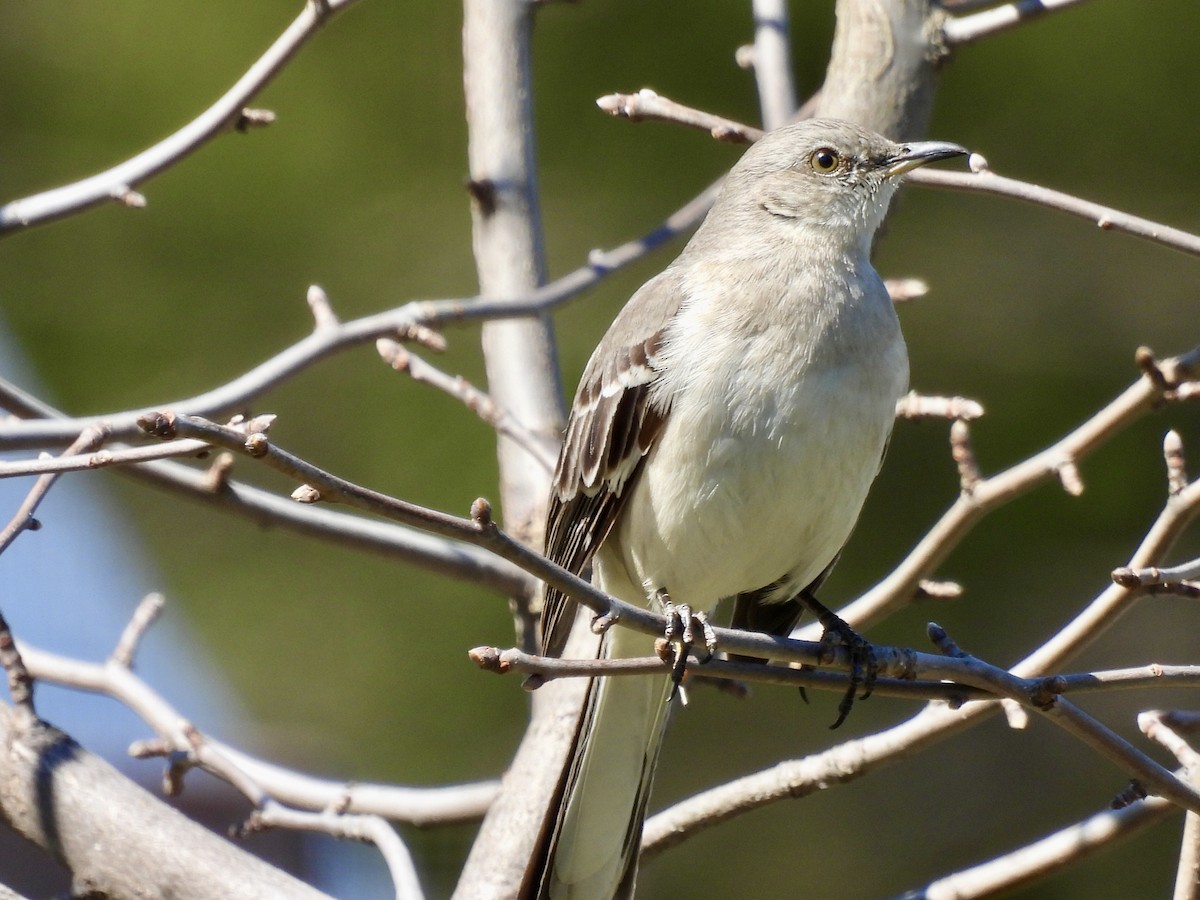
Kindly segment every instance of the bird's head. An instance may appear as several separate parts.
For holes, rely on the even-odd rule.
[[[714,211],[728,207],[737,219],[768,217],[780,226],[839,230],[859,239],[869,241],[883,219],[902,174],[928,163],[968,153],[956,144],[932,141],[897,143],[860,126],[838,120],[810,119],[776,129],[759,140],[732,169]]]

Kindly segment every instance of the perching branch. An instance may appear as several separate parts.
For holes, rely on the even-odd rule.
[[[643,840],[643,857],[654,855],[701,831],[769,803],[802,797],[835,784],[848,782],[908,757],[979,722],[999,708],[996,704],[982,703],[956,708],[933,702],[921,712],[902,723],[802,759],[783,761],[772,767],[698,793],[647,820]],[[1072,622],[1009,671],[1026,679],[1064,666],[1068,659],[1114,624],[1138,595],[1140,589],[1112,585],[1095,598]],[[1131,557],[1130,567],[1137,568],[1159,561],[1200,510],[1200,480],[1168,502]]]
[[[666,619],[606,595],[500,532],[490,518],[490,509],[480,500],[475,504],[472,523],[366,489],[327,473],[270,443],[264,432],[219,425],[189,417],[161,413],[144,417],[143,424],[148,431],[167,439],[182,436],[206,440],[261,460],[296,480],[303,480],[313,496],[352,503],[364,509],[442,534],[478,542],[554,585],[603,616],[609,624],[616,622],[650,633],[662,633]],[[902,649],[875,647],[875,655],[880,673],[907,679],[920,676],[955,681],[982,688],[1038,711],[1120,765],[1155,792],[1189,808],[1200,810],[1200,793],[1178,782],[1162,767],[1069,702],[1049,691],[1043,680],[1027,681],[959,653],[942,636],[943,650],[952,660]],[[718,629],[718,638],[725,649],[770,658],[790,659],[810,665],[832,663],[848,670],[853,664],[845,648],[832,649],[822,644],[802,644],[762,635]]]
[[[561,678],[612,677],[670,673],[673,659],[654,656],[611,659],[572,659],[530,655],[516,648],[504,649],[484,646],[473,648],[468,655],[480,669],[498,674],[518,673],[536,676],[536,686]],[[1200,666],[1170,666],[1154,663],[1146,666],[1050,676],[1028,696],[1043,697],[1144,689],[1154,687],[1194,688],[1200,686]],[[794,687],[813,687],[844,694],[850,676],[840,672],[823,672],[808,668],[738,662],[724,659],[704,660],[693,650],[694,665],[686,674],[743,682]],[[871,693],[905,699],[942,700],[958,706],[970,700],[996,698],[996,691],[940,680],[919,680],[926,672],[922,655],[909,657],[903,679],[878,678]],[[779,648],[781,653],[799,662],[816,652],[800,642]],[[899,656],[901,650],[879,647],[886,657]],[[944,661],[937,662],[937,672],[949,675]]]

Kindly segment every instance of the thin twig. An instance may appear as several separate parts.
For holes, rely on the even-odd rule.
[[[132,478],[250,519],[260,524],[284,528],[295,533],[359,551],[373,552],[484,587],[508,598],[528,589],[530,577],[517,567],[480,548],[439,538],[407,527],[289,501],[273,493],[232,480],[228,475],[232,456],[219,457],[206,473],[171,461],[153,461],[118,470]],[[0,381],[0,387],[17,391],[12,398],[22,414],[53,419],[66,418],[59,410]]]
[[[942,27],[942,38],[948,46],[958,47],[1032,21],[1048,13],[1061,11],[1084,2],[1084,0],[1016,0],[1002,6],[965,15],[947,18]]]
[[[984,408],[978,401],[958,396],[950,397],[924,395],[912,391],[897,401],[896,416],[903,419],[940,418],[955,420],[972,421],[984,416]]]
[[[666,98],[644,87],[635,94],[616,93],[599,97],[596,102],[601,109],[609,114],[636,122],[645,120],[671,122],[706,131],[717,140],[738,143],[753,143],[764,135],[764,130],[696,109]]]
[[[142,638],[161,613],[166,600],[161,593],[151,593],[144,597],[135,610],[120,637],[112,655],[113,662],[126,668],[132,668],[135,654]]]
[[[539,439],[488,394],[461,376],[450,375],[409,350],[402,343],[389,339],[381,339],[375,343],[381,356],[394,370],[408,373],[414,380],[434,387],[455,398],[496,431],[517,441],[538,460],[548,473],[554,472],[556,457],[543,440]]]
[[[208,446],[199,441],[188,441],[167,445],[136,447],[124,447],[117,449],[101,449],[90,453],[74,454],[25,460],[0,460],[0,478],[90,470],[115,466],[136,464],[152,460],[185,457],[198,457],[208,452]]]
[[[412,857],[403,841],[393,828],[379,816],[340,813],[331,810],[305,811],[292,809],[275,802],[268,802],[252,814],[240,830],[239,834],[277,827],[329,835],[344,840],[356,840],[373,844],[384,858],[394,885],[396,900],[423,900],[424,896]]]
[[[36,510],[61,473],[57,472],[50,472],[39,477],[8,524],[0,533],[0,553],[7,549],[19,534],[26,530],[35,530],[41,526],[34,517]],[[109,437],[107,429],[102,424],[90,424],[83,429],[64,453],[63,457],[70,457],[93,450]]]
[[[1200,236],[1091,201],[1060,191],[996,174],[989,169],[966,173],[939,169],[922,168],[905,175],[908,182],[929,187],[965,190],[1020,200],[1066,213],[1089,221],[1102,230],[1123,233],[1148,240],[1191,255],[1200,255]]]
[[[1200,754],[1188,741],[1177,727],[1171,713],[1162,711],[1145,711],[1138,716],[1139,727],[1146,736],[1158,742],[1172,753],[1183,767],[1184,777],[1194,784],[1200,781]],[[1195,900],[1200,894],[1200,815],[1190,811],[1186,815],[1176,876],[1174,900]]]
[[[966,900],[993,896],[1046,877],[1109,848],[1115,841],[1128,837],[1174,813],[1176,808],[1160,798],[1152,797],[1117,810],[1105,810],[1018,849],[971,867],[942,876],[922,887],[898,896],[894,900],[919,897],[923,900]]]
[[[1113,581],[1125,587],[1148,587],[1188,581],[1200,578],[1200,557],[1174,567],[1159,567],[1151,566],[1136,570],[1125,567],[1115,569],[1112,574]]]
[[[0,237],[114,200],[133,206],[144,205],[145,199],[131,189],[185,158],[222,132],[251,119],[263,125],[262,111],[247,111],[246,107],[252,98],[268,85],[293,55],[336,13],[350,6],[356,0],[309,0],[299,15],[275,42],[217,102],[186,126],[143,152],[112,168],[80,181],[8,203],[0,208]]]
[[[932,574],[949,553],[987,513],[1045,482],[1061,476],[1065,464],[1073,463],[1091,453],[1134,421],[1154,409],[1164,397],[1169,397],[1177,384],[1195,377],[1193,373],[1200,364],[1199,347],[1178,358],[1164,363],[1163,368],[1171,373],[1169,383],[1164,386],[1146,374],[1102,409],[1060,440],[1038,453],[994,475],[974,482],[969,493],[963,493],[909,554],[887,577],[839,612],[842,617],[860,627],[879,620],[900,606],[910,602],[920,581]],[[816,636],[811,628],[800,632],[798,636]]]
[[[19,648],[31,674],[38,680],[112,697],[130,708],[160,736],[159,744],[139,749],[138,755],[196,754],[199,742],[205,748],[200,757],[206,765],[220,760],[223,767],[256,785],[262,794],[296,807],[318,810],[334,806],[347,812],[367,813],[423,827],[476,821],[482,816],[499,786],[494,782],[423,788],[363,782],[347,782],[318,778],[251,756],[207,734],[198,742],[194,731],[178,711],[134,672],[112,658],[107,663],[91,663],[44,651],[21,642]]]
[[[329,327],[323,327],[235,379],[208,392],[160,405],[194,415],[221,418],[250,405],[255,399],[333,353],[383,338],[405,339],[425,328],[490,319],[539,315],[574,298],[610,274],[654,251],[666,242],[698,225],[711,205],[719,185],[710,186],[645,235],[607,250],[593,250],[585,264],[524,296],[503,300],[476,297],[457,299],[413,301],[403,306]],[[0,450],[28,449],[68,443],[89,423],[105,421],[115,439],[128,440],[140,434],[137,420],[145,408],[83,418],[56,417],[0,422]],[[0,378],[0,406],[23,416],[46,407],[36,398]]]

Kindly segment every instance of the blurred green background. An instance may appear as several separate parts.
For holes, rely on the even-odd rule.
[[[365,0],[318,36],[256,103],[278,113],[271,129],[223,137],[144,186],[148,209],[101,208],[0,242],[0,312],[60,406],[80,414],[164,404],[220,384],[309,332],[305,287],[321,283],[344,319],[419,298],[469,296],[473,288],[457,4]],[[495,776],[512,756],[527,704],[517,681],[478,674],[464,656],[471,645],[512,642],[503,600],[409,568],[275,533],[103,474],[158,559],[171,615],[187,618],[263,727],[262,749],[282,761],[339,777],[430,784]],[[925,277],[932,293],[902,308],[916,389],[976,397],[989,411],[973,432],[985,472],[1008,465],[1067,431],[1136,378],[1132,352],[1141,343],[1169,356],[1198,342],[1198,260],[1011,201],[909,188],[876,257],[884,275]],[[995,720],[906,763],[801,802],[777,805],[700,836],[643,870],[643,895],[663,898],[704,885],[706,896],[880,897],[1023,843],[1101,807],[1126,783],[1122,773],[1040,720],[1016,734]],[[1124,3],[1094,2],[963,50],[944,72],[930,134],[983,151],[994,168],[1194,231],[1200,228],[1200,89],[1194,0]],[[551,276],[578,266],[589,252],[646,232],[725,169],[740,152],[679,127],[614,121],[595,109],[596,96],[644,87],[733,118],[757,122],[752,75],[734,66],[734,50],[752,37],[748,2],[593,2],[547,6],[538,14],[534,64],[542,200]],[[0,7],[0,199],[9,200],[82,177],[124,159],[183,124],[220,95],[294,17],[300,2],[90,3],[48,0]],[[876,641],[924,647],[924,622],[936,618],[966,649],[998,663],[1018,658],[1076,612],[1126,559],[1164,500],[1160,440],[1169,426],[1200,447],[1195,407],[1149,417],[1082,464],[1083,497],[1046,487],[986,519],[938,573],[966,585],[961,602],[914,607],[869,632]],[[291,450],[362,484],[463,515],[476,495],[496,497],[494,443],[488,429],[452,400],[386,369],[369,347],[326,361],[264,399],[259,410],[280,414],[272,435]],[[747,703],[704,692],[674,723],[653,808],[705,785],[828,745],[836,698],[818,694],[807,708],[791,692],[759,688]],[[823,598],[838,605],[883,576],[957,495],[944,423],[902,424],[862,522]],[[1174,875],[1178,818],[1018,897],[1163,896]],[[1076,667],[1196,661],[1197,609],[1177,600],[1145,601]],[[556,314],[566,381],[572,388],[592,346],[631,290],[668,262],[677,244],[619,274]],[[796,77],[802,96],[820,85],[833,26],[832,0],[792,3]],[[448,893],[473,829],[408,834],[433,897]],[[1187,700],[1137,694],[1085,703],[1137,742],[1134,711]],[[857,707],[839,740],[904,719],[916,708],[881,697]],[[475,329],[459,328],[438,364],[482,383]],[[1176,549],[1176,561],[1200,550],[1195,536]]]

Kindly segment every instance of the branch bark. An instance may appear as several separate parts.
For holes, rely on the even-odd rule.
[[[523,0],[465,0],[463,41],[474,246],[481,294],[498,298],[522,296],[545,282],[545,269],[534,165],[530,44],[534,5]],[[510,897],[518,895],[566,762],[586,691],[586,682],[558,684],[534,697],[530,724],[493,805],[472,848],[454,895],[459,898]],[[488,322],[482,334],[489,394],[530,432],[544,440],[552,454],[556,454],[563,423],[557,360],[549,318]],[[502,507],[507,529],[527,546],[541,549],[549,476],[535,456],[511,438],[498,436]],[[536,634],[533,596],[515,598],[519,643],[532,648]]]
[[[194,900],[255,896],[316,900],[327,896],[249,854],[197,824],[159,800],[50,725],[37,719],[22,728],[9,707],[0,705],[0,815],[14,830],[55,856],[72,872],[72,894],[118,898],[185,897]]]
[[[947,51],[934,40],[941,33],[935,26],[937,14],[929,0],[894,0],[885,4],[872,0],[839,0],[836,7],[836,25],[830,62],[817,104],[816,115],[851,120],[898,140],[917,139],[925,134],[932,110],[937,68],[946,59]]]
[[[352,4],[356,0],[309,0],[300,14],[278,39],[216,103],[187,125],[163,140],[119,165],[82,180],[0,206],[0,237],[82,211],[106,202],[116,201],[130,207],[145,206],[145,198],[135,192],[134,187],[185,158],[215,137],[243,121],[261,125],[268,121],[261,113],[252,116],[244,105],[268,85],[290,59],[333,15]]]

